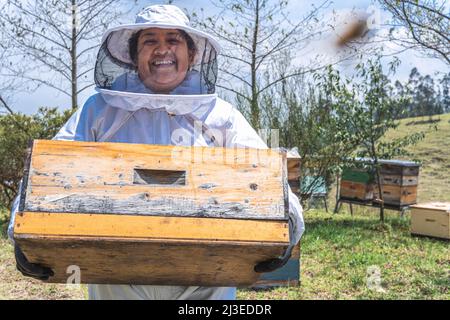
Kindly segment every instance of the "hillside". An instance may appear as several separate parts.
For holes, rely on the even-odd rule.
[[[419,179],[418,198],[418,202],[431,201],[450,201],[450,114],[434,115],[433,119],[438,121],[431,123],[422,123],[428,120],[428,117],[409,118],[401,120],[401,123],[397,130],[388,133],[388,137],[399,137],[414,132],[425,131],[425,138],[417,144],[408,148],[408,151],[411,152],[414,158],[422,162]]]

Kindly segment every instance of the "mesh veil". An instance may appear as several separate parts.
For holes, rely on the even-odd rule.
[[[117,59],[110,51],[110,47],[109,42],[112,37],[112,33],[102,44],[99,50],[95,66],[94,76],[97,87],[104,89],[111,89],[115,81],[120,77],[126,74],[137,76],[137,71],[134,65]],[[192,37],[196,45],[197,52],[193,64],[190,69],[191,72],[196,72],[199,74],[198,81],[198,87],[200,91],[196,94],[210,94],[215,92],[215,85],[217,80],[218,66],[216,49],[205,39]],[[128,48],[128,43],[125,44]]]

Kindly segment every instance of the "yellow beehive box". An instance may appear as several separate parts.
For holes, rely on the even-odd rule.
[[[450,202],[431,202],[429,203],[424,203],[411,206],[411,234],[423,235],[441,238],[450,239]]]
[[[81,269],[81,283],[229,286],[249,285],[257,281],[260,275],[253,270],[257,263],[283,255],[289,243],[288,206],[288,179],[285,152],[268,149],[237,149],[109,143],[34,140],[25,174],[20,209],[15,221],[15,240],[30,262],[49,267],[56,273],[48,282],[66,282],[67,268],[74,265]]]

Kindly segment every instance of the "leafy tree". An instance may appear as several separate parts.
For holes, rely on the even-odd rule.
[[[361,63],[357,66],[358,78],[354,81],[351,90],[346,86],[338,85],[341,81],[336,75],[336,89],[333,93],[337,96],[349,96],[350,103],[342,106],[341,114],[348,122],[355,139],[359,144],[355,156],[369,158],[373,163],[378,191],[380,208],[380,220],[384,223],[384,206],[379,159],[391,159],[395,157],[408,155],[405,148],[409,145],[416,143],[424,137],[424,132],[414,133],[388,141],[384,138],[387,130],[395,130],[399,124],[397,120],[403,112],[402,107],[405,98],[392,96],[389,92],[391,87],[389,76],[394,73],[399,62],[395,60],[390,64],[388,73],[384,75],[379,57],[374,60],[370,60],[366,63]]]
[[[336,83],[334,73],[327,72],[333,68],[329,67],[326,71],[318,71],[311,75],[303,75],[286,79],[264,92],[261,101],[261,117],[263,126],[279,130],[279,144],[289,148],[297,147],[302,159],[301,163],[302,197],[303,201],[312,195],[312,191],[324,181],[328,189],[330,187],[343,161],[354,152],[358,144],[351,131],[346,118],[340,114],[346,110],[340,107],[351,101],[346,97],[336,97],[335,93],[336,89]],[[290,63],[288,57],[278,62],[277,68],[281,74],[286,65]],[[272,72],[266,72],[265,76],[269,82]]]
[[[442,113],[446,113],[450,112],[450,72],[446,74],[439,81],[440,87],[438,96],[438,100],[440,104],[440,108],[442,111]]]
[[[403,118],[407,117],[428,116],[429,118],[429,123],[433,121],[432,116],[436,114],[441,114],[450,111],[449,107],[450,103],[449,94],[449,87],[450,79],[449,74],[444,74],[441,79],[432,77],[429,75],[421,75],[417,68],[413,68],[410,73],[408,81],[403,84],[396,80],[394,94],[400,96],[408,97],[408,99],[404,100],[403,109],[406,111],[399,115]]]
[[[40,108],[36,114],[30,116],[22,114],[11,114],[0,116],[0,207],[4,207],[9,208],[18,191],[20,181],[22,177],[25,157],[28,144],[31,139],[50,139],[54,137],[59,129],[68,119],[72,113],[72,109],[64,112],[58,112],[56,108]]]
[[[379,159],[390,159],[401,156],[408,156],[405,147],[418,141],[425,136],[422,132],[412,134],[392,140],[386,141],[386,132],[397,128],[399,124],[398,120],[404,112],[404,106],[412,102],[407,95],[393,95],[394,88],[389,78],[395,71],[399,61],[395,60],[390,64],[390,70],[385,74],[382,69],[380,57],[361,64],[356,67],[357,77],[345,78],[330,65],[325,71],[316,72],[313,77],[302,76],[282,81],[279,86],[271,88],[263,95],[262,104],[263,125],[279,129],[280,143],[288,147],[297,147],[302,158],[302,175],[323,176],[329,184],[337,172],[344,166],[354,165],[356,158],[366,157],[372,159],[380,198],[380,219],[384,222],[384,206],[381,188],[379,169]],[[313,189],[318,180],[314,178],[306,188]],[[280,69],[283,63],[289,63],[287,59],[282,61]],[[268,71],[266,77],[272,76]]]

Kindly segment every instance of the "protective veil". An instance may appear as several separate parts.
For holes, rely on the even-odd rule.
[[[191,68],[184,81],[169,95],[154,94],[143,85],[133,68],[116,62],[116,67],[123,67],[122,72],[117,72],[118,68],[105,67],[115,59],[111,53],[104,50],[113,37],[115,31],[106,33],[95,69],[105,68],[95,73],[107,74],[102,79],[109,78],[106,82],[97,81],[97,93],[89,98],[84,105],[67,122],[54,139],[61,140],[115,142],[169,145],[267,148],[266,145],[237,109],[218,97],[211,86],[216,82],[211,75],[218,45],[210,40],[210,37],[198,37],[195,44],[203,43],[201,56],[203,60],[197,60],[199,68]],[[93,285],[89,286],[89,299],[235,299],[237,288],[227,287],[125,285]],[[289,190],[289,217],[291,246],[297,244],[304,230],[304,226],[301,207],[297,197]],[[161,12],[173,19],[174,14],[184,16],[177,7],[168,6],[150,6],[137,18],[141,20],[143,14],[148,16],[160,18]],[[16,199],[12,212],[9,234],[12,239],[14,217],[20,199]],[[180,24],[172,23],[171,28],[180,28]],[[199,34],[191,32],[185,28],[190,36]],[[167,22],[158,27],[167,27]],[[129,30],[117,28],[114,30]],[[105,72],[106,68],[112,72]]]

